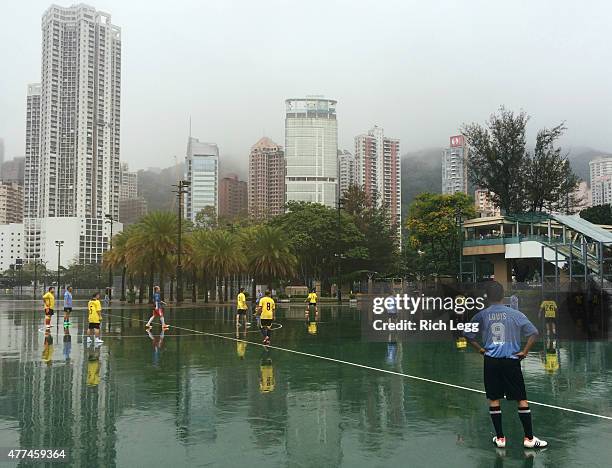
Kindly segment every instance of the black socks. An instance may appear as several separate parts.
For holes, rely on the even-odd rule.
[[[529,439],[533,439],[533,434],[531,414],[530,408],[528,407],[519,407],[518,410],[519,417],[524,429],[525,436]]]
[[[502,428],[502,414],[500,406],[490,406],[489,409],[490,416],[494,426],[497,438],[503,438],[504,436]]]

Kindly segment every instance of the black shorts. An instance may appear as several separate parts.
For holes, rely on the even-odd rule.
[[[91,321],[88,325],[88,328],[91,330],[96,329],[100,329],[100,323],[91,323]]]
[[[545,320],[546,323],[555,323],[556,321],[556,317],[546,317]]]
[[[519,359],[501,358],[493,358],[485,355],[484,360],[484,382],[486,395],[489,400],[499,400],[505,397],[508,400],[514,400],[518,401],[527,399],[523,376]]]
[[[45,315],[52,316],[54,315],[54,310],[52,309],[47,309],[49,310],[45,310]]]
[[[71,313],[72,311],[72,307],[64,307],[64,312],[66,312]]]
[[[267,328],[271,327],[273,320],[271,319],[260,319],[260,324],[261,328]]]
[[[237,315],[245,315],[247,313],[247,309],[237,309]]]

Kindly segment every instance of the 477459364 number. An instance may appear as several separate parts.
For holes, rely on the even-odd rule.
[[[43,462],[67,462],[69,458],[67,449],[60,448],[39,448],[35,449],[31,448],[26,449],[10,448],[0,448],[0,462],[25,460],[30,462],[34,462],[38,461]]]

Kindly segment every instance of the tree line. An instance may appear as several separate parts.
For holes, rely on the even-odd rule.
[[[183,219],[182,260],[187,294],[194,302],[200,298],[206,302],[212,297],[223,303],[236,293],[238,284],[250,284],[252,295],[256,284],[274,287],[290,285],[312,285],[314,281],[320,281],[324,294],[329,294],[332,283],[348,285],[372,272],[380,276],[397,274],[399,266],[397,226],[393,226],[386,209],[355,186],[350,188],[342,197],[339,210],[315,203],[289,202],[285,213],[265,222],[256,222],[246,219],[211,223],[210,216],[198,218],[195,224]],[[139,303],[151,296],[154,284],[159,284],[163,292],[168,288],[172,298],[175,294],[178,219],[175,213],[162,211],[149,214],[113,237],[113,248],[104,255],[104,267],[121,274],[121,296],[125,298],[125,290],[139,290]]]

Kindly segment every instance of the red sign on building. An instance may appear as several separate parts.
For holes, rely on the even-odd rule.
[[[465,136],[461,135],[450,136],[450,147],[460,147],[464,145],[464,137]]]

